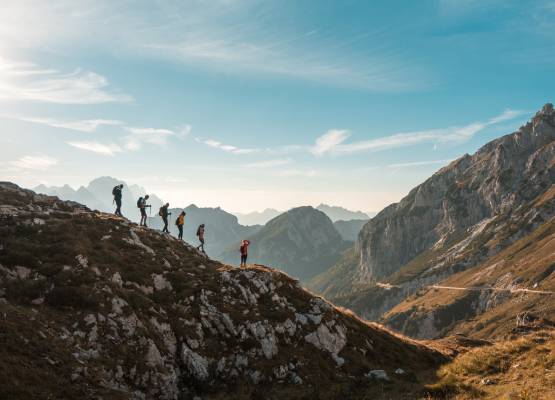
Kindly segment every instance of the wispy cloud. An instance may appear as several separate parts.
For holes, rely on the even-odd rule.
[[[68,142],[65,142],[69,145],[76,148],[87,151],[103,155],[107,155],[112,156],[123,151],[119,145],[115,144],[104,144],[99,142],[91,141],[72,141]]]
[[[349,132],[345,130],[340,130],[334,129],[327,132],[316,140],[315,146],[310,150],[313,154],[318,156],[324,154],[328,152],[339,145],[343,142],[350,136]]]
[[[74,120],[61,120],[49,118],[26,116],[6,116],[9,118],[17,119],[17,120],[35,123],[49,126],[57,128],[61,128],[89,133],[96,131],[99,127],[106,126],[115,126],[124,124],[120,120],[98,119]]]
[[[141,149],[143,144],[151,144],[161,146],[165,146],[169,138],[175,135],[174,131],[168,129],[152,128],[145,128],[127,127],[126,129],[130,134],[124,137],[124,147],[128,150],[135,151]]]
[[[408,52],[388,46],[383,39],[384,31],[370,30],[343,37],[288,23],[287,29],[280,29],[279,19],[275,17],[284,10],[277,2],[211,1],[166,2],[162,5],[150,7],[147,14],[141,7],[125,7],[114,2],[51,0],[42,5],[36,2],[8,1],[0,17],[0,44],[17,48],[24,46],[51,47],[84,44],[94,46],[116,48],[123,53],[138,54],[160,60],[169,60],[207,71],[237,75],[259,76],[263,75],[280,76],[317,82],[329,86],[347,86],[379,91],[413,90],[433,84],[431,75],[424,71],[423,63]]]
[[[241,148],[231,145],[224,144],[216,140],[210,139],[204,140],[196,138],[198,142],[202,142],[210,147],[218,149],[229,153],[236,154],[249,154],[259,152],[261,151],[261,149],[255,148]]]
[[[46,169],[58,164],[58,160],[54,158],[48,156],[42,155],[29,155],[20,158],[9,163],[12,166],[20,169],[37,170],[41,170]]]
[[[15,62],[0,58],[0,100],[34,101],[65,104],[93,104],[111,102],[123,102],[132,100],[131,96],[109,89],[108,80],[103,76],[94,72],[77,69],[70,73],[63,73],[54,69],[45,69],[35,64],[26,62]]]
[[[191,132],[192,130],[192,126],[188,124],[184,124],[182,125],[177,127],[176,132],[177,136],[181,138],[182,139],[186,138]]]
[[[202,66],[211,70],[223,70],[227,73],[273,75],[318,82],[330,86],[356,87],[374,91],[402,91],[411,90],[432,85],[432,81],[413,64],[399,57],[380,54],[381,50],[376,49],[373,59],[360,60],[360,57],[347,57],[336,54],[320,51],[321,54],[303,53],[302,48],[286,47],[277,40],[260,44],[248,39],[234,40],[227,39],[226,36],[235,37],[236,35],[222,33],[222,36],[213,37],[212,33],[207,37],[199,37],[171,43],[154,43],[142,46],[144,52],[160,57],[175,60],[185,64]],[[314,44],[304,44],[314,49]],[[290,44],[301,40],[291,40]]]
[[[366,151],[379,151],[419,144],[427,142],[438,143],[462,143],[468,140],[487,127],[504,121],[511,120],[525,113],[524,111],[508,110],[501,114],[490,119],[484,122],[476,122],[463,126],[457,126],[445,128],[393,134],[389,136],[363,141],[348,143],[343,143],[346,138],[345,134],[341,135],[332,134],[328,132],[316,140],[315,149],[320,141],[324,142],[326,146],[321,146],[318,155],[327,154],[348,154]]]
[[[175,137],[180,139],[185,138],[192,129],[190,125],[183,125],[176,130],[157,128],[131,127],[125,127],[124,130],[128,133],[119,139],[119,143],[111,143],[107,144],[96,141],[68,141],[67,144],[73,147],[102,155],[112,156],[118,153],[130,151],[137,151],[142,149],[143,145],[148,145],[163,146],[167,145],[169,139]]]
[[[243,166],[247,168],[262,169],[271,168],[285,165],[293,163],[291,159],[271,159],[269,160],[268,160],[256,162],[246,164]]]

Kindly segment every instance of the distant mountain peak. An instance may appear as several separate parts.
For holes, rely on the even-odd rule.
[[[254,234],[247,237],[251,242],[249,249],[249,262],[267,265],[277,268],[303,280],[308,279],[325,270],[337,261],[345,249],[351,244],[345,241],[335,228],[331,220],[325,213],[310,206],[299,206],[291,209],[273,218]],[[223,260],[230,263],[238,264],[236,245],[221,256]]]
[[[341,220],[345,221],[354,220],[368,219],[370,218],[368,214],[361,211],[352,211],[340,206],[334,206],[322,203],[315,208],[323,212],[334,222]]]

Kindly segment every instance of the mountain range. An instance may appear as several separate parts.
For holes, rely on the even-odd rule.
[[[0,398],[207,399],[371,399],[549,399],[555,396],[553,365],[555,344],[555,110],[548,103],[527,124],[442,168],[399,202],[388,206],[369,221],[357,221],[361,229],[355,243],[343,240],[338,230],[344,225],[312,207],[298,207],[275,217],[263,226],[241,227],[236,217],[219,209],[186,208],[194,227],[193,214],[205,221],[214,215],[218,226],[224,226],[230,243],[244,236],[251,238],[250,266],[241,269],[210,259],[191,244],[108,213],[93,211],[76,202],[34,193],[7,182],[0,182]],[[55,188],[59,196],[77,196],[93,201],[89,194],[112,191],[99,181],[76,191],[67,187]],[[299,277],[333,303],[304,289],[299,281],[287,274]],[[221,256],[237,263],[238,242]],[[286,274],[258,262],[286,270]],[[364,321],[358,315],[381,323]]]
[[[222,257],[227,261],[234,264],[238,262],[236,249],[244,238],[251,238],[254,242],[252,248],[253,253],[252,260],[260,263],[273,265],[295,276],[305,278],[314,276],[311,270],[322,272],[337,261],[347,246],[346,242],[353,242],[365,221],[361,220],[335,221],[332,227],[328,217],[319,213],[317,218],[312,218],[310,210],[315,211],[312,207],[302,207],[293,213],[283,213],[272,209],[241,215],[242,224],[238,217],[220,208],[204,208],[192,204],[183,209],[177,208],[170,209],[169,228],[173,235],[177,236],[177,229],[174,222],[178,214],[183,210],[187,213],[184,228],[184,240],[190,243],[197,243],[196,229],[203,222],[206,227],[206,241],[205,250],[213,257],[218,258]],[[57,196],[61,199],[74,201],[85,205],[92,209],[111,213],[115,207],[110,203],[112,188],[120,183],[124,184],[122,209],[125,216],[136,222],[140,217],[135,203],[139,196],[146,194],[146,190],[142,187],[109,177],[101,177],[93,180],[86,187],[82,186],[75,190],[68,185],[57,187],[38,186],[33,189],[39,193]],[[289,242],[280,243],[281,236],[275,237],[271,232],[278,225],[272,224],[258,236],[254,236],[263,226],[254,222],[263,220],[264,224],[282,215],[287,215],[278,221],[288,231],[302,232],[301,240],[293,245]],[[153,206],[149,211],[148,226],[161,230],[163,226],[162,219],[157,215],[163,201],[154,194],[150,193],[149,203]],[[360,216],[360,212],[352,212],[343,208],[321,205],[320,207],[331,215],[347,217]],[[321,247],[309,245],[321,239],[319,231],[323,232],[327,249],[324,254],[319,254]],[[306,232],[306,227],[296,225],[309,219],[314,221],[310,232]],[[275,249],[290,247],[289,255],[285,256],[275,254]],[[264,239],[267,234],[278,242]],[[297,260],[303,260],[301,264],[297,265]],[[291,218],[295,214],[299,219]]]
[[[208,259],[188,244],[154,230],[141,227],[115,216],[91,211],[81,205],[34,193],[9,183],[0,183],[0,270],[0,377],[0,397],[8,399],[74,398],[133,399],[299,399],[376,398],[388,386],[387,392],[394,397],[423,392],[441,363],[450,360],[449,356],[427,345],[392,334],[378,325],[367,323],[304,290],[297,281],[278,271],[260,266],[238,269]]]
[[[145,189],[137,185],[129,185],[124,181],[114,178],[105,176],[93,179],[87,186],[81,186],[76,190],[68,185],[59,187],[40,185],[32,189],[36,192],[59,197],[61,199],[74,201],[83,204],[92,209],[107,212],[112,212],[116,209],[113,200],[112,189],[117,185],[122,184],[124,185],[122,193],[122,211],[125,216],[131,220],[137,222],[140,218],[136,203],[138,198],[147,194]],[[149,204],[151,204],[153,210],[158,210],[163,201],[154,194],[149,193]]]
[[[262,228],[260,225],[243,226],[238,221],[237,217],[219,208],[206,208],[198,207],[194,204],[182,209],[175,208],[168,210],[172,213],[169,219],[169,227],[171,234],[177,237],[178,233],[175,220],[182,210],[186,212],[184,228],[184,240],[192,244],[200,244],[196,235],[197,229],[200,224],[205,224],[205,251],[213,257],[218,258],[226,250],[230,247],[236,245],[243,239],[255,233]],[[155,229],[161,230],[164,226],[160,216],[158,216],[148,218],[148,226]]]
[[[338,221],[361,220],[367,220],[376,214],[374,213],[366,213],[359,211],[352,211],[342,207],[336,206],[332,206],[325,204],[321,204],[316,207],[316,209],[323,212],[334,222]]]
[[[486,144],[473,155],[465,155],[438,171],[399,202],[385,208],[362,228],[355,245],[335,266],[312,280],[309,285],[313,290],[369,319],[380,320],[396,330],[417,337],[438,337],[453,333],[471,333],[484,337],[494,334],[505,334],[512,329],[518,316],[535,320],[541,326],[548,326],[555,315],[555,238],[553,234],[555,210],[555,113],[551,104],[546,104],[531,120],[517,131]]]
[[[235,216],[237,216],[239,223],[243,225],[264,225],[269,221],[282,213],[282,212],[275,209],[268,208],[260,212],[257,211],[249,213],[234,213]]]
[[[324,204],[321,204],[315,208],[325,213],[334,223],[340,221],[345,221],[347,222],[353,220],[365,221],[376,214],[375,212],[367,213],[359,211],[352,211],[342,207],[336,206],[332,206]],[[245,225],[263,225],[284,212],[269,208],[268,208],[261,212],[243,213],[234,213],[238,218],[240,224]]]
[[[340,257],[343,251],[352,244],[343,240],[326,214],[309,206],[292,209],[272,219],[263,227],[253,234],[246,237],[252,243],[249,247],[249,263],[258,263],[273,266],[287,273],[304,281],[324,271],[335,263]],[[240,242],[234,246],[220,256],[223,261],[233,264],[238,264]]]

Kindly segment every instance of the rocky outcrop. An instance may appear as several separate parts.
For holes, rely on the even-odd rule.
[[[418,376],[435,367],[442,356],[425,346],[390,334],[378,326],[365,323],[304,290],[297,281],[275,270],[261,266],[238,269],[208,259],[186,243],[106,214],[94,213],[80,205],[27,191],[8,183],[0,183],[0,336],[0,369],[4,376],[0,383],[0,394],[7,398],[54,398],[155,399],[232,398],[310,398],[327,390],[333,398],[344,397],[365,382],[360,398],[380,390],[373,380],[382,378],[367,372],[381,369],[394,380],[394,370],[401,368]],[[398,378],[398,385],[409,384]]]

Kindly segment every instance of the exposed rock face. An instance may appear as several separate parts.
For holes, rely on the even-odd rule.
[[[414,189],[400,203],[389,206],[372,219],[361,231],[356,249],[360,256],[359,273],[361,280],[377,281],[392,274],[424,251],[451,241],[455,235],[493,216],[513,210],[541,194],[552,185],[555,179],[555,173],[551,165],[555,152],[555,116],[552,105],[548,104],[531,121],[516,132],[493,141],[485,145],[472,156],[466,155],[437,172],[425,182]]]
[[[337,232],[329,218],[322,212],[308,206],[295,208],[269,221],[260,231],[249,237],[251,244],[249,248],[249,263],[257,263],[274,266],[289,274],[302,280],[308,279],[325,270],[336,262],[348,245]],[[239,263],[239,242],[238,244],[222,255],[222,259],[227,262],[237,264]]]
[[[237,269],[207,259],[188,244],[109,215],[93,212],[77,204],[23,190],[12,184],[0,183],[0,368],[4,375],[0,383],[0,398],[50,398],[161,399],[228,398],[312,398],[317,390],[330,393],[331,398],[345,397],[369,371],[380,369],[392,373],[399,367],[417,374],[434,367],[441,356],[425,346],[393,336],[378,326],[366,324],[303,290],[297,281],[277,271],[263,267]],[[377,385],[367,384],[360,398],[378,389]]]
[[[334,226],[340,234],[344,240],[352,242],[356,241],[360,232],[362,228],[368,221],[368,219],[364,219],[360,220],[351,220],[347,221],[343,220],[335,221]]]
[[[388,314],[386,322],[403,332],[420,337],[431,337],[447,333],[446,328],[453,321],[445,317],[441,323],[434,318],[420,313],[414,325],[407,321],[417,316],[411,310],[408,314],[403,302],[410,296],[419,296],[430,287],[462,272],[482,265],[520,239],[528,237],[540,227],[553,220],[555,212],[555,114],[552,105],[548,104],[516,132],[488,143],[471,156],[465,155],[439,171],[425,182],[414,189],[400,202],[386,208],[363,227],[353,251],[334,267],[312,281],[311,287],[338,303],[354,310],[364,317],[378,320],[391,309],[399,310],[399,315]],[[457,309],[469,308],[456,313],[460,319],[482,313],[506,302],[512,297],[502,293],[484,294],[478,301],[471,292],[468,299],[458,305]],[[451,280],[451,286],[461,286]]]

